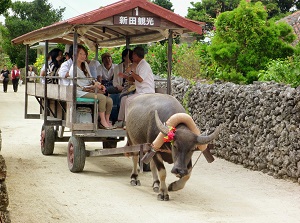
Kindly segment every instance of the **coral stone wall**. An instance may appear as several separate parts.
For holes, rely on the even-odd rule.
[[[270,82],[257,82],[251,85],[237,85],[232,83],[214,84],[202,84],[198,83],[193,86],[187,81],[183,79],[176,79],[172,81],[172,93],[186,108],[202,131],[206,130],[213,131],[215,127],[222,123],[224,124],[223,129],[219,137],[215,142],[214,155],[253,170],[258,170],[278,178],[290,179],[296,182],[300,182],[300,131],[299,127],[300,119],[300,89],[291,88],[290,86],[278,84]]]

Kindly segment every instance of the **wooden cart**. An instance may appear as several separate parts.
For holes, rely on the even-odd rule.
[[[40,105],[40,114],[27,114],[27,109],[25,113],[28,118],[42,118],[44,122],[41,128],[41,152],[45,155],[52,155],[55,147],[55,142],[68,142],[67,153],[68,165],[71,172],[79,172],[83,170],[85,163],[85,158],[91,156],[101,156],[133,152],[144,152],[149,150],[149,144],[117,148],[117,142],[125,140],[126,134],[126,130],[120,129],[106,130],[97,128],[98,119],[97,114],[97,101],[92,99],[77,100],[74,104],[72,92],[74,86],[68,86],[53,84],[27,83],[26,88],[26,98],[30,96],[34,96]],[[86,122],[78,122],[78,108],[86,108],[92,112],[87,114],[91,116],[91,119]],[[85,149],[85,142],[102,142],[104,148],[93,151],[89,151]],[[26,110],[28,106],[28,98],[25,104]],[[72,109],[74,105],[77,109]],[[67,133],[71,131],[71,136]],[[75,122],[71,121],[75,118]],[[64,130],[68,128],[68,132]]]

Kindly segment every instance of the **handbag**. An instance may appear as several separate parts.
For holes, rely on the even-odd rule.
[[[126,85],[120,94],[120,97],[127,95],[129,95],[135,93],[136,89],[136,87],[133,83],[132,85]]]
[[[4,77],[2,73],[0,76],[0,81],[3,81],[4,79]]]

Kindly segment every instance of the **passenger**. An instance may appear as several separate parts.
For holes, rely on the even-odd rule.
[[[150,66],[144,58],[145,53],[143,47],[135,47],[133,51],[133,63],[131,67],[125,73],[119,72],[119,76],[127,80],[135,82],[136,92],[133,94],[122,97],[120,107],[118,118],[118,122],[114,125],[117,127],[124,126],[126,121],[127,110],[132,100],[139,95],[144,94],[151,93],[155,93],[154,75]]]
[[[45,65],[44,63],[40,71],[40,76],[42,77],[46,76]],[[51,58],[49,53],[48,53],[47,58],[48,64],[48,68],[49,66],[49,65],[51,62]],[[43,78],[41,78],[40,81],[43,85],[45,83],[45,79]]]
[[[121,71],[121,73],[125,73],[128,68],[132,65],[132,55],[133,51],[129,49],[125,49],[122,53],[122,59],[121,63],[116,66],[115,66],[114,70],[113,81],[113,85],[120,94],[124,88],[124,86],[126,79],[118,75]]]
[[[101,65],[99,61],[94,59],[89,60],[88,58],[87,61],[92,77],[95,77],[93,78],[97,79],[97,68]]]
[[[54,48],[49,52],[48,65],[47,76],[53,76],[51,77],[58,76],[58,74],[57,73],[60,66],[60,62],[62,58],[62,50],[58,49],[59,48]],[[52,83],[56,84],[58,83],[58,79],[49,79],[48,78],[47,83]],[[45,76],[46,72],[45,71],[45,66],[43,66],[43,67],[41,70],[41,76]],[[41,82],[44,83],[44,80]]]
[[[64,59],[65,57],[64,62],[70,59],[70,55],[69,52],[65,52],[64,57]]]
[[[14,65],[12,70],[11,72],[11,76],[13,88],[14,92],[17,92],[18,90],[19,81],[21,78],[21,73],[17,66],[18,65]]]
[[[66,78],[70,77],[69,73],[70,69],[73,64],[73,46],[72,44],[69,48],[69,52],[65,54],[67,60],[64,62],[62,64],[58,72],[58,76],[62,78],[63,79],[59,79],[59,84],[64,85],[70,85],[70,80],[66,79]]]
[[[63,53],[61,49],[55,48],[49,52],[51,59],[51,61],[48,67],[47,76],[51,76],[53,77],[58,76],[58,69],[60,68],[61,62],[63,55]],[[58,79],[48,79],[48,83],[58,84]]]
[[[114,67],[117,65],[112,63],[112,58],[110,54],[109,53],[105,53],[101,55],[102,60],[102,64],[97,68],[97,80],[103,84],[106,88],[107,94],[111,94],[118,93],[113,86],[113,74]]]
[[[28,68],[28,72],[27,77],[29,78],[28,81],[31,82],[35,82],[36,80],[36,79],[32,77],[36,77],[36,75],[34,71],[32,66],[29,66]]]
[[[131,65],[132,61],[132,50],[128,49],[124,49],[122,53],[122,62],[116,66],[115,66],[114,70],[113,81],[113,87],[115,88],[115,92],[117,92],[117,94],[112,94],[108,95],[113,99],[113,108],[111,116],[111,120],[114,125],[117,120],[118,120],[118,116],[120,105],[121,95],[124,95],[122,91],[127,91],[127,90],[130,86],[129,82],[125,79],[117,75],[121,72],[125,72],[127,68]],[[132,86],[133,82],[131,82]]]
[[[77,97],[90,98],[94,99],[96,89],[98,93],[96,94],[98,101],[98,108],[100,120],[99,127],[105,129],[111,129],[113,128],[109,120],[112,109],[113,102],[111,98],[104,95],[106,89],[101,83],[97,82],[87,79],[77,79]],[[78,45],[77,60],[77,78],[83,78],[92,77],[86,60],[88,52],[82,45]],[[73,77],[73,65],[72,65],[69,72],[71,77]]]

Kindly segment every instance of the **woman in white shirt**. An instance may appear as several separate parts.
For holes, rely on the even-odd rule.
[[[29,79],[29,82],[35,82],[36,79],[35,78],[31,78],[33,77],[37,76],[36,75],[34,71],[33,72],[33,67],[31,66],[29,66],[28,75],[27,75]]]
[[[111,129],[112,127],[109,120],[110,116],[112,110],[113,102],[111,98],[104,95],[106,89],[101,83],[97,82],[87,79],[77,79],[77,97],[90,98],[94,99],[95,93],[96,88],[98,93],[97,93],[99,117],[100,117],[100,122],[99,127],[105,129]],[[86,60],[87,56],[87,51],[82,45],[78,45],[77,58],[77,77],[80,78],[92,77]],[[69,73],[71,78],[73,76],[73,65],[72,65]]]
[[[113,82],[113,86],[118,89],[119,93],[124,89],[124,84],[126,80],[118,75],[121,71],[121,73],[125,73],[126,71],[132,63],[132,57],[133,51],[129,49],[125,49],[122,53],[122,62],[115,67],[114,70]]]

